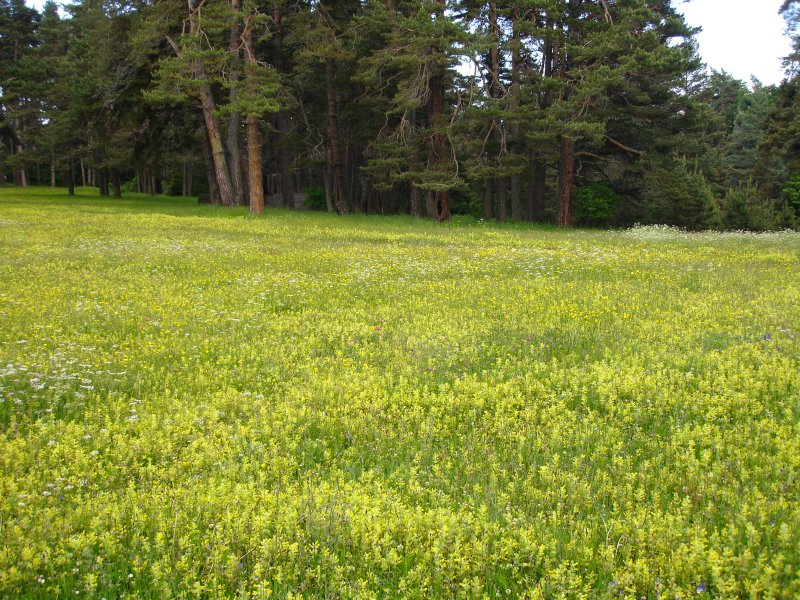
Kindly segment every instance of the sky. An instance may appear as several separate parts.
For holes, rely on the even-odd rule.
[[[704,29],[698,36],[700,54],[709,67],[719,70],[723,70],[748,83],[752,75],[765,84],[777,84],[784,78],[780,60],[790,52],[790,42],[784,34],[784,22],[778,11],[783,0],[674,0],[676,6],[685,16],[688,23],[693,26],[700,26]],[[41,8],[45,0],[27,0],[28,4]]]
[[[782,58],[790,53],[790,41],[784,34],[784,22],[778,12],[783,0],[692,0],[685,3],[674,4],[684,15],[688,24],[702,27],[703,31],[697,36],[701,56],[707,65],[717,70],[724,70],[739,79],[749,82],[751,74],[765,84],[777,84],[783,79]]]

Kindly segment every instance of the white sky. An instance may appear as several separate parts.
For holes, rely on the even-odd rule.
[[[708,66],[719,70],[723,69],[737,78],[749,82],[750,76],[756,76],[763,84],[777,84],[783,79],[782,58],[790,53],[790,41],[784,34],[784,21],[778,13],[782,0],[689,0],[688,2],[675,4],[691,26],[701,26],[704,30],[697,36],[701,56]]]
[[[782,0],[673,0],[675,5],[685,16],[688,23],[693,26],[700,26],[704,29],[698,36],[700,54],[709,67],[725,71],[748,83],[752,74],[765,84],[779,83],[784,76],[780,60],[790,52],[790,42],[784,34],[784,20],[777,14]],[[27,0],[28,4],[41,8],[46,0]]]

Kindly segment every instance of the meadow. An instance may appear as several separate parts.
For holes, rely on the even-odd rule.
[[[800,598],[800,234],[686,233],[659,226],[621,231],[567,231],[460,220],[446,226],[402,217],[346,217],[272,210],[259,217],[169,198],[98,199],[94,189],[67,200],[63,190],[3,188],[0,196],[0,598],[482,598]]]

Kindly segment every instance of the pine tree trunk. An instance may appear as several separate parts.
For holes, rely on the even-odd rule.
[[[112,177],[113,197],[118,199],[122,197],[121,190],[121,185],[120,174],[117,169],[112,169]]]
[[[493,217],[493,178],[487,177],[484,181],[484,190],[483,213],[483,218],[490,221]]]
[[[262,170],[260,131],[260,126],[259,119],[249,114],[246,119],[248,154],[248,166],[249,186],[250,208],[250,213],[262,213],[264,209],[263,179]]]
[[[240,137],[241,115],[237,112],[232,112],[228,118],[228,123],[226,141],[226,148],[233,195],[233,205],[240,206],[244,204],[243,182],[242,169],[240,165],[242,161],[240,146]],[[230,0],[230,9],[236,13],[231,17],[229,47],[229,52],[231,56],[231,67],[230,80],[232,84],[229,91],[229,102],[232,106],[236,101],[238,94],[238,82],[241,76],[239,47],[240,43],[240,33],[239,12],[241,8],[241,0]]]
[[[101,197],[105,197],[109,196],[108,168],[102,167],[100,170],[99,193]]]
[[[291,121],[287,111],[281,110],[274,116],[274,126],[277,133],[277,142],[275,146],[275,155],[278,171],[280,175],[280,188],[283,206],[294,208],[295,187],[291,169],[291,157],[286,144],[291,128]],[[273,66],[281,75],[286,73],[284,57],[284,40],[282,24],[282,0],[274,0],[273,7],[273,26],[274,30],[272,38],[273,50]]]
[[[446,160],[445,136],[443,132],[444,125],[444,66],[435,66],[435,73],[430,82],[431,110],[431,117],[430,122],[434,129],[432,145],[435,162],[438,166],[443,166]],[[449,194],[447,190],[433,192],[435,199],[435,218],[441,222],[450,220],[451,216],[449,204]],[[441,18],[444,12],[445,0],[439,0],[440,8],[437,12],[437,17]]]
[[[194,77],[198,85],[198,92],[209,142],[214,168],[214,173],[221,202],[226,208],[234,205],[236,198],[232,183],[220,126],[219,120],[215,113],[216,107],[211,88],[207,81],[204,65],[198,58],[191,62]],[[188,0],[190,14],[189,21],[191,34],[199,34],[198,13],[199,7],[195,5],[195,0]]]
[[[79,163],[81,176],[82,187],[86,188],[86,174],[83,161],[81,158]]]
[[[209,191],[209,197],[212,204],[219,204],[221,203],[217,181],[214,162],[209,140],[207,135],[203,135],[203,155]]]
[[[506,187],[505,189],[506,181],[506,177],[499,177],[494,179],[495,187],[497,221],[501,223],[507,221],[507,210]]]
[[[572,201],[574,181],[575,157],[575,143],[573,139],[567,136],[562,136],[561,141],[560,196],[558,223],[559,227],[568,228],[572,226],[573,210],[573,201]]]
[[[25,166],[20,164],[19,166],[14,169],[14,173],[15,185],[22,187],[27,187],[28,183],[27,179],[27,175]],[[15,154],[18,155],[23,152],[23,148],[21,144],[17,143],[15,146]]]
[[[494,39],[490,52],[490,61],[491,77],[489,94],[492,99],[499,100],[502,96],[502,91],[500,81],[500,30],[498,22],[498,16],[496,3],[492,1],[489,5],[489,29]],[[505,177],[495,177],[494,181],[497,222],[505,222],[507,218],[507,213],[505,189],[506,185]],[[503,123],[495,119],[491,124],[498,146],[502,148],[504,143]]]
[[[344,174],[341,153],[341,142],[338,121],[336,97],[333,78],[335,74],[333,60],[327,60],[326,67],[327,107],[328,113],[328,132],[330,147],[330,155],[332,163],[333,187],[336,207],[339,214],[346,214],[348,210],[348,205],[345,193]]]
[[[519,30],[520,12],[519,7],[515,6],[513,11],[512,26],[512,83],[510,91],[510,106],[512,114],[509,119],[509,133],[512,150],[519,152],[520,136],[520,124],[517,113],[520,105],[522,56],[521,52],[522,44]],[[511,178],[511,211],[513,220],[519,221],[525,218],[523,206],[520,178],[519,173],[512,173]]]
[[[235,196],[229,174],[226,155],[218,120],[214,113],[215,107],[209,86],[203,85],[200,92],[204,119],[208,136],[213,164],[216,183],[222,205],[228,207],[234,206]]]
[[[529,220],[541,220],[544,214],[546,193],[546,171],[547,167],[546,163],[542,158],[535,156],[532,161],[529,201]]]
[[[263,177],[262,168],[262,152],[260,134],[260,125],[259,118],[254,114],[248,114],[246,120],[248,155],[248,176],[249,204],[251,213],[262,213],[264,209]],[[243,39],[246,58],[249,64],[256,64],[256,59],[253,52],[252,41],[252,27],[247,26]]]
[[[74,159],[70,156],[68,163],[67,177],[68,181],[68,196],[75,196],[75,184],[74,163]]]
[[[425,207],[422,201],[422,197],[421,190],[412,181],[410,185],[411,203],[411,213],[414,218],[423,218],[425,211]]]

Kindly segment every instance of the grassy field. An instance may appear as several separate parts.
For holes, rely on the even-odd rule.
[[[800,234],[684,234],[668,228],[639,228],[622,232],[556,231],[464,221],[445,226],[408,219],[269,212],[260,218],[174,199],[99,200],[94,190],[69,201],[62,190],[0,188],[0,598],[264,598],[268,597],[795,598],[800,596]]]

